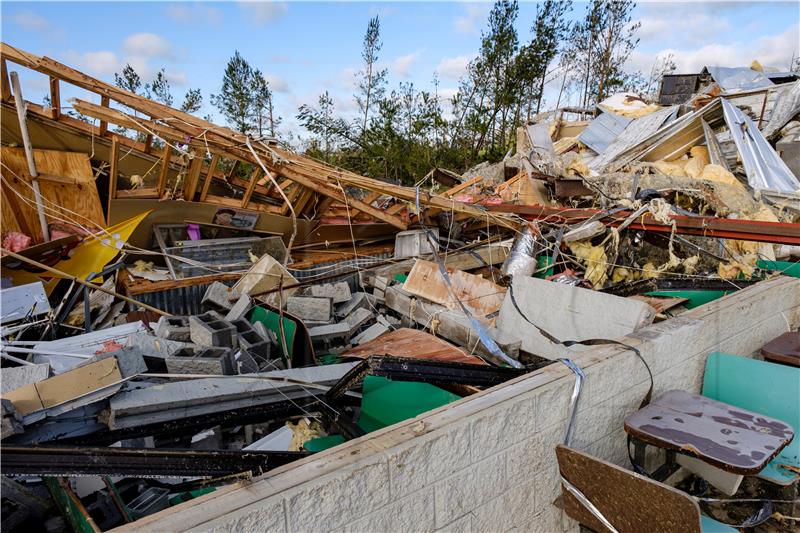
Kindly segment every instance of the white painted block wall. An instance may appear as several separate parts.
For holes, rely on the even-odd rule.
[[[577,525],[551,504],[560,492],[554,446],[563,439],[574,377],[566,367],[557,364],[424,415],[382,430],[276,470],[249,483],[230,486],[119,529],[157,531],[508,531],[577,532]],[[778,278],[754,286],[667,321],[648,327],[623,340],[639,349],[653,370],[656,396],[670,389],[700,390],[706,356],[715,350],[750,355],[775,336],[800,324],[800,279]],[[573,446],[627,467],[623,418],[638,407],[649,385],[646,369],[634,354],[619,347],[600,346],[572,356],[588,375],[581,397]]]

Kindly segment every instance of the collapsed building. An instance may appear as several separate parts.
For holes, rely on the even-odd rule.
[[[515,154],[463,173],[436,168],[415,188],[354,174],[294,152],[273,139],[255,139],[97,80],[47,57],[37,56],[2,43],[2,443],[3,523],[10,531],[41,523],[46,530],[146,529],[383,530],[576,530],[579,523],[598,531],[640,531],[656,522],[684,532],[712,524],[796,528],[798,479],[800,275],[800,184],[798,177],[800,82],[788,74],[769,77],[751,69],[708,69],[685,83],[665,78],[658,106],[631,94],[616,94],[589,111],[589,120],[568,120],[574,110],[544,112],[518,130]],[[24,101],[16,70],[23,67],[49,78],[50,108]],[[62,113],[61,87],[67,83],[88,95],[69,102],[76,115]]]

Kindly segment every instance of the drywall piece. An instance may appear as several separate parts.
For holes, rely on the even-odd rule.
[[[466,347],[469,352],[492,358],[492,354],[483,345],[473,327],[471,320],[460,311],[451,311],[442,306],[414,298],[408,293],[396,286],[386,288],[386,307],[428,328],[433,321],[437,320],[436,334],[448,340],[457,345]],[[513,358],[518,358],[521,343],[519,339],[518,333],[502,335],[496,327],[487,327],[488,333],[506,355]]]
[[[283,426],[249,445],[242,449],[246,451],[287,451],[289,450],[294,433],[288,426]]]
[[[359,345],[368,342],[376,338],[389,331],[388,327],[381,322],[374,324],[352,339],[350,344]]]
[[[155,333],[158,337],[171,340],[186,342],[190,340],[189,316],[161,316],[158,321],[155,329]]]
[[[121,381],[122,376],[119,370],[116,358],[110,357],[103,360],[87,364],[64,373],[39,382],[24,386],[3,396],[11,401],[19,414],[24,416],[37,411],[62,404]]]
[[[394,257],[396,259],[416,257],[433,253],[434,249],[426,231],[424,230],[409,230],[396,233]],[[431,232],[438,243],[439,232],[438,228],[432,228]]]
[[[338,304],[348,302],[351,298],[351,292],[347,281],[327,284],[313,285],[310,288],[310,295],[316,297],[324,297],[331,298],[334,304]]]
[[[259,294],[284,286],[296,284],[297,280],[277,261],[272,257],[265,254],[234,284],[233,288],[240,294],[245,294],[254,297]],[[257,298],[273,306],[279,306],[297,291],[296,287],[268,294]]]
[[[518,312],[510,295],[506,295],[496,323],[498,329],[505,334],[517,336],[522,332],[522,349],[532,354],[552,359],[562,357],[570,351],[585,349],[581,346],[566,347],[549,341],[530,324],[528,320],[560,340],[616,339],[652,323],[655,313],[651,307],[643,302],[606,294],[591,290],[534,278],[514,278],[511,289],[514,299],[527,319]]]
[[[0,392],[4,395],[26,385],[33,384],[48,378],[50,371],[50,365],[46,363],[41,364],[25,365],[17,367],[4,367],[0,373],[0,381],[1,379]]]
[[[0,323],[5,323],[29,317],[39,316],[50,311],[50,305],[42,283],[40,282],[34,282],[16,287],[12,287],[0,290],[0,301],[2,301],[3,309],[0,313]]]
[[[438,304],[443,305],[451,309],[460,309],[458,299],[478,317],[485,317],[494,313],[500,309],[506,289],[484,278],[458,270],[448,269],[451,284],[449,288],[436,263],[423,260],[417,260],[403,286],[403,290]]]
[[[286,309],[290,313],[305,321],[328,322],[331,318],[331,313],[332,307],[330,298],[293,296],[288,299]]]
[[[680,465],[708,482],[723,493],[732,496],[737,492],[742,480],[744,476],[727,472],[721,469],[704,462],[696,458],[681,454],[676,454],[676,462]]]

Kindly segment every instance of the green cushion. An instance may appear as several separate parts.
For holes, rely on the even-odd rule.
[[[800,368],[757,360],[745,357],[716,352],[709,355],[706,365],[702,392],[704,396],[744,409],[778,419],[791,425],[795,432],[795,438],[781,452],[758,476],[782,485],[788,485],[797,480],[800,476],[777,465],[784,464],[800,467],[800,438],[796,435],[800,428]]]

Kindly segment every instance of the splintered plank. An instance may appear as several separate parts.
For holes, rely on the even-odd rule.
[[[484,361],[478,357],[470,355],[462,349],[428,333],[419,330],[407,328],[402,328],[387,333],[343,353],[342,357],[366,358],[373,355],[382,355],[456,363],[464,363],[480,365],[487,365]]]

